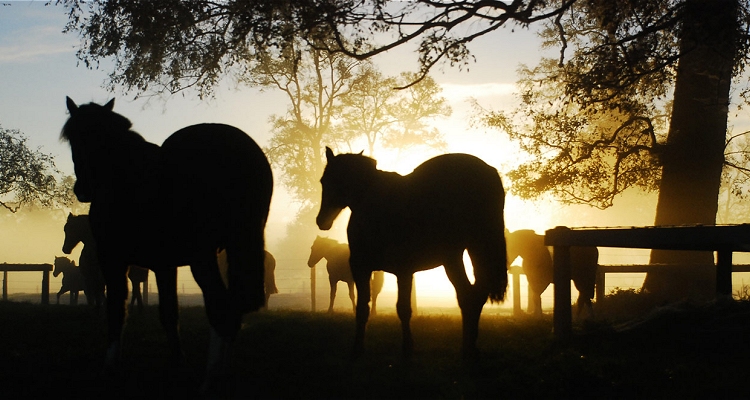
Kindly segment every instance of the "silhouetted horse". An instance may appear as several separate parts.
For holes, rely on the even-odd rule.
[[[330,148],[326,148],[327,165],[321,179],[323,191],[320,211],[317,217],[319,229],[328,230],[339,213],[347,206],[351,209],[348,230],[351,269],[358,292],[356,315],[356,333],[353,354],[357,358],[364,350],[364,332],[369,315],[370,277],[373,271],[382,270],[396,275],[398,287],[397,312],[402,324],[404,356],[409,356],[414,348],[409,322],[412,313],[410,299],[414,273],[443,265],[448,277],[455,288],[463,319],[463,353],[466,358],[475,355],[481,309],[489,297],[491,301],[503,301],[507,287],[507,272],[503,214],[504,191],[498,172],[476,157],[463,154],[447,154],[430,159],[405,176],[376,169],[376,160],[359,154],[342,154],[335,156]],[[464,268],[463,254],[467,250],[474,266],[475,283],[471,283]]]
[[[269,252],[265,250],[264,267],[264,277],[265,299],[265,307],[267,307],[269,299],[271,294],[279,293],[275,283],[275,273],[276,261],[273,255]]]
[[[78,304],[79,291],[84,290],[84,279],[79,267],[75,265],[75,262],[65,257],[55,257],[54,264],[54,269],[53,276],[56,277],[62,273],[63,275],[61,287],[57,294],[57,304],[59,304],[61,295],[67,292],[71,292],[71,299],[70,304],[74,305]]]
[[[264,235],[273,185],[271,169],[265,155],[253,140],[237,128],[219,124],[199,124],[182,129],[173,134],[160,146],[147,142],[131,128],[130,120],[113,112],[114,99],[103,106],[92,103],[79,106],[67,97],[67,106],[70,116],[62,131],[62,137],[70,143],[77,181],[73,190],[80,201],[91,203],[89,217],[108,291],[107,301],[109,342],[105,364],[110,368],[119,366],[122,332],[128,288],[126,275],[129,265],[138,265],[154,271],[158,287],[160,315],[175,362],[182,363],[184,358],[178,336],[177,266],[190,265],[194,277],[202,290],[211,331],[205,390],[217,389],[228,371],[231,343],[239,331],[242,315],[264,306]],[[228,265],[228,288],[223,284],[217,263],[217,249],[227,249]]]
[[[506,234],[506,238],[509,264],[513,262],[518,256],[522,257],[522,267],[527,278],[529,289],[529,311],[539,316],[542,314],[541,295],[553,280],[553,268],[552,255],[549,248],[544,245],[544,236],[536,234],[533,230],[518,230]],[[598,249],[594,247],[578,247],[574,246],[570,248],[571,271],[571,277],[579,293],[577,304],[579,316],[585,306],[593,314],[591,299],[593,299],[598,265]]]
[[[330,299],[328,313],[333,312],[333,308],[338,282],[342,281],[347,284],[353,309],[356,313],[356,307],[354,287],[354,281],[349,263],[350,252],[348,244],[340,243],[335,240],[319,236],[317,236],[311,248],[311,252],[308,261],[308,266],[312,269],[323,257],[328,261],[326,266],[329,277],[330,291]],[[370,284],[372,305],[371,313],[375,316],[377,298],[382,289],[384,282],[384,271],[374,271]]]
[[[517,257],[522,257],[522,269],[527,278],[529,295],[528,311],[538,316],[542,316],[541,299],[541,295],[553,280],[553,263],[551,255],[544,243],[544,236],[536,234],[533,230],[518,230],[511,232],[506,232],[506,238],[508,257],[508,263],[512,264]]]
[[[65,254],[70,254],[75,247],[80,243],[84,244],[79,259],[79,267],[84,279],[84,291],[89,305],[95,305],[98,310],[105,302],[105,281],[98,260],[96,242],[91,232],[88,215],[74,215],[69,213],[66,223],[64,227],[65,237],[62,250]]]
[[[142,312],[144,307],[143,302],[143,298],[141,289],[141,285],[148,280],[150,270],[134,265],[129,266],[127,277],[131,281],[132,291],[130,306],[131,310],[136,304],[140,312]],[[146,286],[144,286],[144,290],[146,290]]]

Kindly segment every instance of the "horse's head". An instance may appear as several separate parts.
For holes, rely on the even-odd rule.
[[[83,237],[82,233],[83,229],[89,229],[83,224],[88,224],[87,218],[83,216],[77,216],[69,213],[66,223],[64,227],[65,237],[62,250],[65,254],[70,254],[77,244],[81,242]]]
[[[96,184],[102,180],[98,177],[100,166],[100,161],[111,156],[110,152],[120,146],[110,133],[116,131],[128,131],[131,126],[131,122],[124,117],[113,112],[114,98],[103,106],[93,103],[78,106],[67,96],[67,106],[70,116],[63,129],[60,137],[70,143],[76,178],[74,192],[80,202],[91,202],[95,195]]]
[[[55,256],[53,276],[58,277],[62,273],[67,272],[70,268],[75,266],[74,262],[66,257],[59,257]]]
[[[320,181],[322,185],[322,194],[321,207],[316,220],[318,227],[323,230],[330,229],[335,219],[345,207],[352,206],[358,195],[361,195],[363,184],[368,182],[376,172],[376,160],[359,154],[344,154],[334,155],[331,149],[326,146],[326,155],[327,163],[322,177]]]
[[[319,236],[317,236],[311,247],[310,255],[307,262],[309,267],[312,268],[324,257],[326,248],[331,247],[326,243],[332,240],[330,239]]]

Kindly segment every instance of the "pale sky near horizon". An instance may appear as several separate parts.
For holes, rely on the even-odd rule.
[[[65,173],[74,174],[68,144],[59,140],[60,130],[66,120],[65,96],[69,96],[79,104],[90,102],[103,103],[114,97],[116,101],[115,110],[133,121],[133,128],[151,142],[160,143],[172,132],[194,123],[219,122],[234,125],[245,131],[263,146],[270,136],[269,115],[285,113],[287,100],[281,94],[271,91],[260,92],[248,87],[235,88],[231,82],[224,82],[215,99],[202,102],[193,92],[177,95],[164,102],[159,99],[132,101],[133,94],[109,93],[103,87],[109,70],[89,70],[79,63],[74,54],[79,41],[77,35],[61,33],[67,19],[64,9],[54,6],[45,6],[43,1],[6,1],[10,6],[0,6],[0,126],[6,129],[18,129],[28,137],[31,145],[53,155],[58,166]],[[448,119],[435,122],[446,135],[450,151],[472,153],[499,169],[513,157],[503,152],[508,145],[502,133],[470,129],[467,99],[475,96],[483,106],[496,109],[513,105],[512,91],[517,77],[515,72],[520,63],[535,64],[540,58],[539,42],[534,33],[520,27],[507,27],[477,40],[469,46],[478,60],[470,65],[467,73],[446,66],[435,70],[432,75],[443,88],[443,93],[453,109],[453,115]],[[635,206],[649,211],[635,217],[609,214],[585,207],[566,209],[547,201],[532,205],[510,197],[506,204],[506,224],[510,230],[530,228],[540,233],[557,225],[592,226],[594,222],[582,222],[594,217],[603,225],[647,225],[653,221],[652,206],[639,204],[637,199],[623,198],[623,207]],[[294,208],[282,188],[276,186],[267,234],[271,242],[284,233],[286,223],[293,219]],[[394,75],[405,70],[416,70],[417,55],[403,49],[374,60],[385,74]],[[0,262],[4,262],[3,253],[9,251],[0,245]]]

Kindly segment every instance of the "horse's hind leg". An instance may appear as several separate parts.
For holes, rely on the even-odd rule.
[[[356,314],[356,304],[355,285],[353,281],[351,282],[346,282],[346,283],[348,287],[348,294],[352,304],[354,314],[355,312]]]
[[[229,292],[222,279],[216,257],[215,251],[206,251],[191,264],[191,271],[203,294],[205,307],[210,326],[210,338],[207,361],[206,376],[201,391],[206,392],[220,391],[229,373],[229,364],[231,344],[240,329],[242,314],[232,300]],[[232,251],[230,247],[227,251],[227,257],[230,263],[232,262]],[[264,290],[260,295],[265,296]]]
[[[453,285],[456,291],[457,299],[462,315],[462,326],[463,336],[462,349],[463,357],[468,359],[477,357],[478,351],[476,345],[480,315],[488,294],[481,290],[479,286],[471,284],[466,274],[461,254],[445,264],[444,268],[449,279]]]
[[[163,267],[154,270],[158,290],[159,300],[160,321],[166,333],[173,364],[180,365],[184,363],[184,355],[181,347],[179,335],[179,329],[177,289],[177,267]]]
[[[413,279],[413,275],[409,273],[397,275],[398,296],[397,299],[397,313],[401,323],[402,331],[402,353],[405,358],[409,358],[413,352],[413,339],[410,327],[410,320],[412,315],[411,298]]]
[[[329,278],[329,284],[330,288],[329,295],[329,304],[328,313],[332,313],[333,311],[334,304],[335,298],[337,291],[337,281],[333,278]]]
[[[375,271],[372,273],[371,284],[371,298],[372,304],[371,311],[371,315],[376,315],[377,309],[377,298],[381,291],[384,284],[384,271]]]

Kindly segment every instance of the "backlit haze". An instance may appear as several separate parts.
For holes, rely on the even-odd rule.
[[[116,97],[115,111],[130,119],[134,130],[158,145],[174,131],[195,123],[218,122],[238,126],[264,147],[270,138],[269,115],[285,113],[286,97],[272,90],[261,92],[249,87],[236,87],[227,79],[212,100],[202,101],[190,91],[168,98],[133,99],[134,94],[110,93],[103,88],[109,69],[105,63],[96,71],[78,65],[75,53],[79,38],[74,35],[61,33],[67,19],[63,9],[40,2],[11,2],[9,6],[0,6],[0,126],[6,129],[18,129],[29,138],[30,145],[54,156],[57,167],[70,176],[74,174],[68,143],[59,141],[59,133],[66,119],[65,97],[69,96],[78,104],[93,102],[101,104]],[[476,155],[503,173],[518,163],[521,156],[502,132],[473,129],[469,126],[470,113],[469,98],[475,98],[483,107],[491,109],[509,108],[512,104],[516,69],[520,63],[535,64],[541,55],[535,33],[516,27],[513,33],[510,28],[478,39],[470,47],[477,59],[463,72],[447,67],[435,69],[432,74],[453,110],[451,117],[432,121],[446,136],[449,152],[463,152]],[[505,219],[508,230],[533,229],[541,234],[557,225],[580,226],[648,225],[653,223],[655,198],[632,193],[617,199],[614,208],[605,212],[583,206],[563,207],[549,199],[526,203],[513,196],[506,197]],[[55,255],[62,256],[64,211],[14,214],[0,209],[0,263],[52,263]],[[288,223],[294,219],[296,207],[282,186],[275,186],[266,237],[268,250],[277,257],[277,284],[281,294],[310,293],[309,274],[305,259],[286,259],[286,249],[277,248]],[[416,275],[418,304],[451,307],[456,305],[454,292],[442,268]],[[377,154],[379,169],[407,173],[433,154],[421,153]],[[385,75],[394,75],[406,70],[416,70],[416,55],[405,48],[374,60]],[[601,249],[600,264],[646,263],[648,252]],[[36,273],[10,273],[9,293],[39,291],[40,278]],[[322,261],[317,268],[318,310],[327,304],[328,288],[324,265]],[[395,278],[386,274],[386,285],[379,306],[386,312],[395,306]],[[180,269],[179,293],[199,294],[188,269]],[[320,234],[345,242],[346,218],[342,215],[331,230]],[[643,275],[630,274],[616,284],[620,286],[640,286]],[[337,310],[347,310],[348,297],[342,285],[337,300]],[[543,299],[544,308],[550,307],[552,290],[548,288]],[[49,291],[56,293],[60,286],[60,278],[53,278]],[[506,188],[512,183],[503,180]]]

